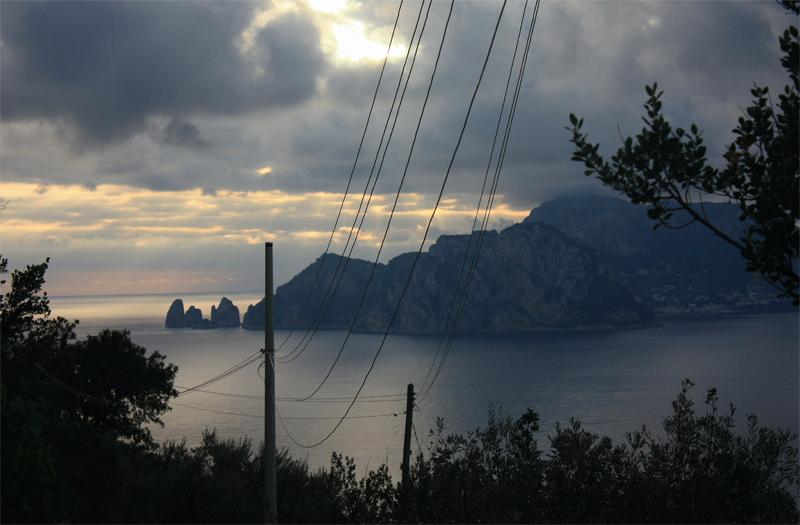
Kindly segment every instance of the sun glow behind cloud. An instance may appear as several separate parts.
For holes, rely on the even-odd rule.
[[[367,34],[365,24],[356,20],[347,20],[340,23],[334,24],[331,29],[335,44],[335,56],[341,60],[355,61],[366,60],[382,60],[386,54],[386,44],[370,39]],[[404,57],[406,50],[405,46],[393,44],[389,52],[389,59]]]
[[[357,6],[346,0],[308,0],[312,15],[321,31],[322,45],[325,51],[339,61],[345,62],[374,61],[382,60],[386,56],[389,33],[383,31],[369,30],[364,22],[355,18],[350,14]],[[389,51],[389,59],[402,58],[406,52],[406,45],[395,41]]]
[[[379,61],[385,57],[391,28],[368,28],[364,22],[354,17],[352,13],[359,6],[347,0],[309,0],[304,4],[300,2],[284,0],[276,0],[267,8],[256,13],[248,26],[240,35],[239,46],[241,53],[253,60],[255,76],[264,75],[263,67],[258,63],[258,57],[253,55],[257,34],[271,22],[288,13],[301,13],[312,19],[320,32],[321,46],[324,52],[339,62]],[[406,55],[407,45],[397,38],[389,51],[389,60],[401,58]]]

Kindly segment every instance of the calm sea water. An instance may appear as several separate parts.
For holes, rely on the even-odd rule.
[[[632,330],[540,333],[524,335],[457,338],[441,376],[414,414],[414,427],[423,449],[437,417],[443,417],[449,430],[462,431],[485,425],[489,406],[514,417],[530,406],[542,417],[542,447],[556,422],[578,417],[589,430],[622,441],[625,433],[644,425],[659,430],[684,377],[695,381],[694,397],[701,406],[707,387],[718,387],[722,405],[735,404],[741,426],[746,414],[754,413],[766,424],[798,430],[800,416],[798,315],[794,312],[721,318],[690,322],[666,322],[660,327]],[[361,470],[387,461],[396,473],[401,459],[406,385],[414,382],[419,390],[440,340],[436,337],[390,336],[362,395],[366,396],[329,441],[307,450],[293,443],[286,431],[299,443],[311,444],[326,436],[346,407],[365,374],[379,342],[378,335],[353,336],[338,365],[317,398],[302,403],[286,399],[277,403],[287,429],[277,426],[278,444],[316,467],[327,465],[333,450],[355,457]],[[179,367],[177,385],[192,386],[239,362],[263,346],[263,333],[237,329],[200,330],[163,328],[163,318],[174,296],[145,295],[52,298],[54,313],[81,321],[78,334],[85,335],[106,327],[129,328],[136,343],[164,354]],[[156,439],[198,441],[204,429],[216,429],[220,436],[261,440],[263,435],[263,400],[237,398],[197,392],[179,398],[164,419],[164,427],[151,429]],[[310,394],[328,369],[345,334],[340,331],[319,332],[306,352],[294,362],[277,365],[277,394],[280,400]],[[263,384],[255,365],[207,388],[222,393],[263,395]],[[183,295],[184,303],[201,307],[206,317],[221,295]],[[243,311],[260,297],[256,294],[226,294]],[[302,334],[296,334],[284,348],[293,347]],[[288,334],[279,331],[274,339],[279,344]]]

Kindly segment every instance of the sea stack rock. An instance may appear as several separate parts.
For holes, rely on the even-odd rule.
[[[192,305],[187,309],[185,316],[185,325],[194,328],[199,328],[203,321],[202,315],[202,311]]]
[[[251,330],[264,330],[264,317],[265,313],[264,308],[264,301],[263,299],[255,305],[250,305],[244,315],[242,323],[243,328]]]
[[[170,328],[181,328],[187,326],[186,317],[184,311],[184,305],[182,299],[175,299],[171,305],[166,315],[165,323],[165,327]]]
[[[212,306],[210,318],[212,324],[217,327],[240,327],[240,313],[238,308],[226,297],[222,297],[218,307]]]

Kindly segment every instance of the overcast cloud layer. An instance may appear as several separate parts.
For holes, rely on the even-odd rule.
[[[3,217],[3,250],[17,264],[52,255],[57,288],[66,292],[114,291],[124,286],[89,285],[86,274],[102,272],[136,284],[139,275],[159,273],[170,276],[151,289],[255,289],[262,281],[257,244],[271,237],[281,242],[279,283],[289,278],[322,250],[352,163],[398,3],[350,2],[337,12],[289,2],[3,2],[0,6],[0,121],[2,192],[11,202]],[[678,124],[698,123],[705,131],[712,159],[718,158],[754,82],[776,88],[784,84],[776,38],[792,20],[773,2],[543,2],[503,175],[497,226],[516,220],[540,201],[575,190],[604,191],[571,161],[566,124],[570,111],[585,117],[591,136],[609,148],[619,143],[618,126],[625,135],[638,132],[645,84],[657,81],[665,91],[665,111]],[[407,182],[408,202],[427,212],[439,186],[500,7],[500,2],[457,2]],[[523,2],[511,1],[505,13],[497,43],[448,188],[452,213],[436,221],[436,232],[466,231],[483,176]],[[403,110],[378,189],[382,203],[396,190],[449,5],[438,1],[432,9]],[[354,185],[361,191],[420,3],[408,1],[402,11],[394,48]],[[410,204],[391,237],[389,256],[414,247],[428,217]],[[365,239],[378,234],[388,208],[377,206]],[[197,285],[204,274],[231,276],[215,284]],[[375,253],[368,240],[358,254],[368,257]]]

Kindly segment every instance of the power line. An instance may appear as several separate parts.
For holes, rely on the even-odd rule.
[[[456,329],[464,310],[479,256],[493,203],[499,178],[507,149],[508,139],[515,112],[521,86],[523,72],[521,68],[518,78],[509,119],[507,123],[501,153],[496,168],[489,199],[483,218],[475,255],[471,265],[464,293],[452,331],[447,334],[444,352],[440,361],[436,367],[436,371],[430,383],[420,398],[420,402],[424,401],[442,370],[453,344]],[[535,23],[538,12],[539,2],[537,1],[528,35],[523,60],[521,67],[525,66]]]
[[[392,139],[415,63],[419,46],[427,23],[428,15],[432,2],[428,2],[428,9],[415,47],[414,41],[425,4],[424,0],[421,4],[391,104],[370,172],[363,191],[361,199],[346,241],[330,282],[323,296],[318,309],[309,328],[292,350],[285,355],[276,357],[279,362],[286,363],[292,362],[305,352],[318,331],[330,307],[349,264],[354,249],[361,231],[378,181],[382,172],[383,165]],[[413,47],[414,51],[408,75],[404,77],[405,71]],[[383,144],[390,121],[392,125],[385,146]],[[364,204],[369,189],[369,197]],[[397,103],[397,112],[393,111]],[[391,121],[393,112],[395,121]],[[400,94],[401,84],[404,88]],[[383,156],[380,155],[383,146]],[[374,172],[377,165],[379,170]],[[398,103],[398,92],[400,96]]]
[[[179,393],[178,397],[182,396],[222,380],[231,375],[234,374],[260,360],[260,352],[257,352],[255,355],[239,363],[239,364],[212,378],[187,389]]]
[[[108,405],[123,405],[121,402],[87,394],[69,385],[48,371],[39,362],[34,362],[34,365],[43,375],[60,388],[76,396],[99,404]]]
[[[346,201],[365,139],[379,90],[387,64],[402,8],[404,0],[400,0],[396,16],[383,63],[372,98],[367,117],[354,160],[342,200],[326,246],[323,252],[322,259],[306,296],[297,314],[302,314],[310,299],[320,276],[324,264],[342,214],[343,208]],[[282,343],[278,346],[277,350],[280,350],[291,337],[295,330],[292,328]]]
[[[255,355],[243,361],[239,364],[212,378],[187,389],[179,393],[178,397],[198,390],[204,387],[217,382],[251,365],[260,359],[260,355]]]
[[[418,447],[418,453],[422,453],[422,448],[419,440],[417,434],[414,423],[412,421],[412,429],[414,437]]]
[[[141,381],[153,384],[157,384],[153,379],[146,378],[92,359],[78,352],[71,354],[79,359],[122,375]],[[236,397],[250,399],[263,399],[263,396],[255,396],[243,394],[227,393],[207,390],[200,388],[196,385],[193,387],[189,387],[173,384],[173,388],[179,390],[179,394],[196,392],[216,395],[228,397]],[[260,351],[249,356],[232,367],[214,377],[219,377],[224,373],[231,370],[251,358],[260,354]],[[207,379],[205,382],[211,381]]]
[[[263,414],[253,414],[237,412],[226,411],[214,409],[203,407],[199,407],[173,401],[169,404],[181,407],[205,412],[220,414],[255,418],[259,419],[263,419]]]
[[[423,0],[420,6],[404,61],[400,72],[391,103],[371,167],[360,201],[345,243],[330,281],[323,295],[322,299],[309,327],[294,348],[285,355],[276,357],[278,361],[286,363],[291,362],[304,352],[308,345],[315,335],[325,316],[346,270],[349,263],[349,258],[357,241],[375,187],[382,171],[382,161],[376,175],[375,170],[383,147],[384,157],[389,146],[405,95],[404,88],[398,103],[398,94],[405,78],[407,86],[416,57],[412,60],[409,75],[405,76],[406,69],[425,3]],[[374,174],[375,179],[367,201],[367,208],[364,204]],[[395,118],[387,140],[386,133],[394,113]],[[356,227],[363,207],[364,210],[363,216],[357,230]],[[308,343],[302,344],[311,333]],[[299,354],[293,355],[302,347]],[[353,243],[348,251],[351,239]],[[383,146],[386,138],[386,147]],[[397,104],[397,112],[394,111]],[[347,259],[344,253],[348,253]]]
[[[507,2],[504,0],[498,17],[481,71],[470,101],[460,133],[441,186],[434,208],[427,224],[423,237],[404,286],[378,348],[367,372],[352,402],[345,413],[345,417],[353,406],[371,373],[388,337],[392,325],[396,317],[409,286],[429,232],[437,210],[442,198],[458,151],[478,92],[491,54],[499,27]]]
[[[490,199],[485,212],[475,256],[469,274],[467,284],[456,321],[457,326],[463,312],[474,275],[489,219],[507,150],[511,129],[521,89],[522,81],[533,34],[540,4],[539,0],[537,0],[527,38],[523,60],[519,74],[514,98],[508,122],[506,127],[503,145],[496,169]],[[429,387],[425,393],[425,397],[440,373],[451,350],[455,334],[455,330],[449,337],[445,352]]]
[[[192,392],[201,393],[220,396],[225,397],[245,399],[254,400],[264,400],[264,396],[260,395],[240,394],[205,390],[201,389],[197,389]]]
[[[285,397],[277,397],[275,401],[290,402],[328,403],[336,403],[349,402],[352,398],[343,396],[336,396],[320,397],[310,400],[300,397],[283,396]],[[392,402],[397,402],[405,400],[406,394],[401,393],[399,394],[383,394],[363,396],[359,399],[359,402],[383,403]],[[263,380],[266,378],[260,374],[261,368],[265,365],[263,361],[259,366],[259,377]],[[279,376],[276,375],[276,384],[283,384]],[[275,369],[274,360],[273,367]],[[263,399],[263,395],[259,398]]]
[[[193,392],[233,398],[238,398],[252,400],[264,400],[264,395],[255,395],[213,391],[198,389]],[[378,399],[362,396],[359,400],[360,402],[383,403],[396,402],[401,401],[402,394],[393,394],[384,396],[374,396]],[[351,397],[325,397],[309,400],[307,402],[322,403],[341,403],[349,401]],[[293,397],[276,397],[276,401],[283,402],[300,402],[303,398]]]
[[[534,11],[531,19],[531,23],[526,40],[526,44],[515,89],[513,100],[506,128],[500,155],[496,168],[490,196],[484,216],[474,259],[471,266],[463,298],[457,316],[455,329],[460,321],[472,281],[482,245],[485,231],[487,227],[507,150],[513,119],[515,114],[531,44],[540,6],[540,0],[536,0]],[[427,396],[443,368],[452,346],[455,335],[455,330],[449,335],[445,351],[434,375],[425,392],[421,395],[420,402]]]
[[[195,406],[172,401],[170,404],[184,408],[200,411],[225,415],[229,415],[254,418],[263,419],[263,414],[255,414],[240,412],[234,412]],[[398,417],[406,412],[393,412],[391,413],[367,414],[355,415],[349,416],[348,419],[362,419],[384,417]],[[339,416],[292,416],[283,418],[286,420],[321,420],[338,419]]]
[[[290,440],[291,441],[302,448],[303,446],[288,430],[284,422],[284,419],[288,420],[297,419],[337,419],[335,418],[327,417],[313,418],[291,417],[282,418],[277,404],[275,407],[275,412],[285,433]],[[370,395],[373,399],[365,400],[365,402],[397,402],[403,399],[388,399],[397,396],[394,394]],[[390,415],[388,414],[363,416],[364,417],[382,417]],[[283,384],[279,376],[275,375],[276,384]],[[331,402],[337,402],[343,398],[330,397]],[[275,370],[275,365],[273,360],[272,363],[273,370]],[[399,412],[393,412],[392,415],[397,416]],[[271,358],[270,354],[265,354],[267,358]],[[361,418],[361,416],[357,417],[352,418]],[[400,413],[405,415],[405,412]]]
[[[192,387],[176,387],[183,389],[174,397],[177,397],[194,392],[198,392],[213,393],[219,395],[225,395],[221,393],[201,390],[201,388],[219,381],[249,366],[259,359],[261,352],[257,352],[247,358],[221,373]],[[78,353],[73,353],[74,356],[96,365],[135,379],[155,385],[154,381],[96,361]],[[66,387],[71,388],[54,376],[48,374],[40,364],[36,363],[36,366],[46,375],[56,382]],[[238,397],[244,395],[235,395]]]
[[[36,362],[33,364],[48,379],[58,387],[76,396],[99,404],[108,405],[125,405],[122,402],[87,394],[71,386],[63,381],[43,367],[40,363]],[[169,404],[195,410],[226,415],[243,416],[241,417],[263,418],[263,414],[252,414],[240,412],[225,411],[170,401]],[[348,416],[348,419],[360,419],[384,417],[397,417],[406,413],[404,412],[389,412],[391,413],[368,414],[360,414]],[[291,416],[283,418],[287,420],[322,420],[339,419],[339,416]]]
[[[239,398],[253,400],[264,400],[263,394],[258,395],[227,392],[222,392],[178,385],[172,385],[182,393],[200,393],[224,397]],[[154,380],[116,368],[101,362],[94,360],[77,352],[71,355],[87,362],[125,376],[141,381],[153,384],[157,384]],[[404,393],[390,394],[362,396],[359,402],[395,402],[406,398]],[[309,401],[319,403],[342,403],[350,400],[350,397],[340,396],[332,396],[328,397],[321,397]],[[302,399],[298,397],[285,396],[276,398],[277,401],[286,402],[296,402]]]
[[[504,0],[498,17],[486,55],[459,134],[458,139],[446,171],[435,205],[426,227],[423,237],[406,281],[378,348],[367,372],[353,400],[342,418],[346,417],[365,385],[385,344],[387,338],[409,286],[417,263],[425,244],[432,223],[441,200],[459,148],[479,89],[491,54],[499,27],[507,2]],[[450,11],[448,17],[448,22],[452,14],[453,2],[451,2]],[[334,433],[337,427],[335,427],[325,439]]]
[[[339,361],[356,325],[362,307],[375,274],[380,256],[384,247],[404,184],[418,135],[427,105],[438,62],[434,66],[426,95],[421,108],[420,114],[400,181],[384,232],[368,278],[348,329],[335,358],[319,385],[304,399],[310,399],[321,390]],[[417,42],[417,48],[420,46],[421,38]],[[429,15],[426,13],[425,24]],[[429,13],[432,2],[428,6]],[[415,50],[415,58],[418,51]]]
[[[459,301],[459,291],[460,285],[467,269],[467,263],[472,246],[473,237],[476,241],[476,250],[478,245],[478,237],[475,233],[475,229],[485,193],[490,170],[492,163],[507,100],[510,86],[523,29],[529,0],[525,0],[519,26],[505,87],[504,94],[500,108],[489,156],[479,197],[469,236],[456,283],[456,287],[454,291],[452,304],[445,322],[446,336],[441,338],[438,345],[420,391],[424,394],[428,382],[438,360],[439,355],[445,345],[448,336],[456,327],[452,321],[458,309]],[[490,201],[487,197],[487,208]],[[483,232],[483,221],[481,230]]]
[[[458,290],[467,265],[467,262],[472,243],[477,222],[486,188],[486,185],[493,158],[498,135],[508,94],[508,92],[524,23],[524,19],[528,4],[528,0],[525,0],[514,50],[504,91],[504,95],[499,113],[489,157],[475,214],[471,228],[467,245],[459,272],[453,299],[453,305],[449,312],[445,324],[449,334],[453,314],[457,310],[456,306],[458,303]],[[442,349],[444,339],[442,339],[437,347],[432,363],[420,389],[423,393],[433,370],[439,354]]]
[[[304,448],[313,448],[323,443],[333,435],[347,416],[357,400],[367,381],[384,346],[390,330],[409,285],[415,268],[431,226],[434,217],[442,198],[454,161],[462,140],[477,93],[480,87],[499,27],[507,2],[504,0],[498,17],[481,71],[470,101],[464,121],[455,147],[446,172],[431,216],[428,222],[424,235],[407,280],[383,337],[367,372],[352,401],[339,421],[326,436],[316,443],[311,445],[300,445]],[[441,52],[454,5],[454,0],[452,0],[449,11],[433,72],[426,96],[427,101],[441,54]],[[420,127],[418,122],[417,132]]]
[[[276,407],[276,413],[278,416],[278,420],[285,434],[293,444],[301,448],[312,448],[298,441],[288,429],[284,421],[295,420],[309,420],[340,419],[340,416],[328,417],[307,418],[303,417],[285,417],[281,415],[277,405]],[[401,412],[378,414],[362,415],[348,416],[344,419],[362,419],[384,417],[398,417],[405,414],[405,410]],[[258,417],[263,417],[259,415]]]
[[[405,415],[405,411],[396,412],[384,413],[378,414],[351,415],[346,419],[363,419],[383,417],[398,417],[401,415]],[[339,419],[339,416],[311,417],[290,416],[282,418],[285,420],[328,420]]]
[[[338,403],[350,401],[351,397],[321,397],[305,400],[304,398],[292,397],[290,398],[286,397],[284,398],[278,398],[278,401],[290,402],[325,403]],[[402,395],[393,395],[381,396],[361,396],[358,402],[396,402],[404,400],[400,396]],[[380,399],[385,397],[387,399]]]

